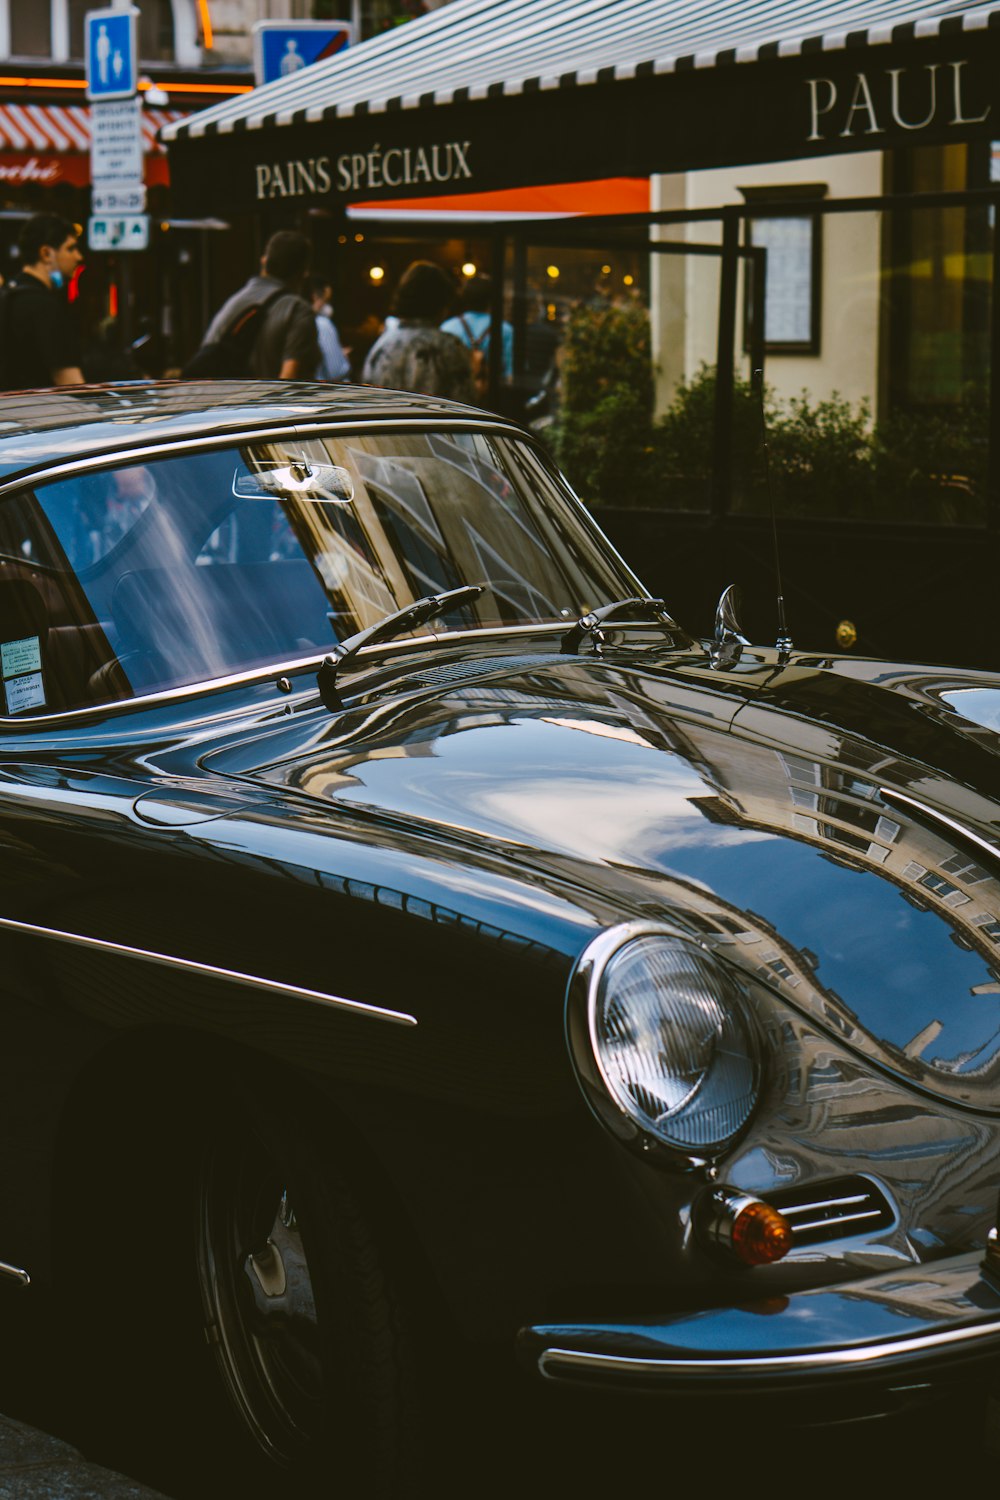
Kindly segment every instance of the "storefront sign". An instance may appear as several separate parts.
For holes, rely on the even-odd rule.
[[[806,138],[809,143],[842,138],[885,135],[889,131],[910,133],[917,140],[919,133],[943,126],[956,129],[984,123],[989,117],[991,106],[981,85],[977,90],[968,80],[969,61],[965,60],[926,64],[921,68],[894,68],[858,70],[851,79],[839,84],[829,77],[820,76],[807,79],[810,130]]]
[[[686,172],[750,162],[777,162],[865,150],[1000,139],[1000,28],[987,28],[975,37],[948,33],[878,46],[855,46],[657,73],[472,99],[465,96],[428,108],[354,112],[308,120],[277,107],[261,127],[179,138],[169,146],[177,201],[191,214],[252,210],[297,201],[333,204],[432,196],[611,177]]]
[[[74,175],[63,173],[64,162],[58,158],[31,156],[20,158],[5,154],[0,154],[0,182],[11,185],[18,186],[33,183],[48,186],[63,180],[78,180]],[[85,174],[80,174],[81,181]]]
[[[384,151],[378,142],[365,152],[344,153],[336,157],[322,155],[299,159],[256,163],[257,200],[293,197],[315,197],[332,193],[355,194],[389,188],[472,182],[474,174],[470,162],[470,141],[451,141],[423,146],[392,147]]]

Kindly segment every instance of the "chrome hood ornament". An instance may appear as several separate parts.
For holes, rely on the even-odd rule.
[[[710,651],[710,665],[715,670],[730,670],[738,664],[744,647],[749,644],[748,638],[743,634],[739,616],[741,601],[739,589],[735,584],[730,584],[723,592],[717,604],[714,631],[714,643]]]

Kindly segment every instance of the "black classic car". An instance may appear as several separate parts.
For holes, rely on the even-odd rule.
[[[1000,1164],[1000,683],[980,673],[809,655],[744,643],[726,601],[715,641],[694,641],[643,588],[530,437],[503,419],[419,396],[303,384],[130,385],[0,400],[0,957],[3,1005],[0,1279],[6,1317],[47,1306],[66,1335],[76,1399],[178,1432],[202,1420],[211,1444],[234,1444],[263,1475],[336,1475],[340,1494],[405,1494],[452,1398],[504,1385],[585,1413],[588,1389],[652,1394],[656,1412],[747,1394],[835,1419],[892,1411],[921,1395],[987,1389],[1000,1346],[1000,1284],[990,1266]]]

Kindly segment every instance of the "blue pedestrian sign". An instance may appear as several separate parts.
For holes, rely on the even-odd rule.
[[[103,9],[88,12],[85,17],[87,95],[92,102],[131,98],[137,90],[137,30],[138,12],[133,9]]]
[[[253,26],[255,81],[258,85],[295,75],[305,67],[333,56],[348,46],[353,41],[351,22],[338,20],[294,23],[271,21],[258,22]]]

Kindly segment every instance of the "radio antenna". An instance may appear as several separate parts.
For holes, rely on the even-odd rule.
[[[763,368],[753,370],[753,382],[757,391],[765,480],[771,524],[774,566],[777,590],[778,635],[776,645],[779,663],[787,662],[794,646],[787,627],[781,575],[775,501],[770,472],[768,435],[765,407],[765,389]]]

